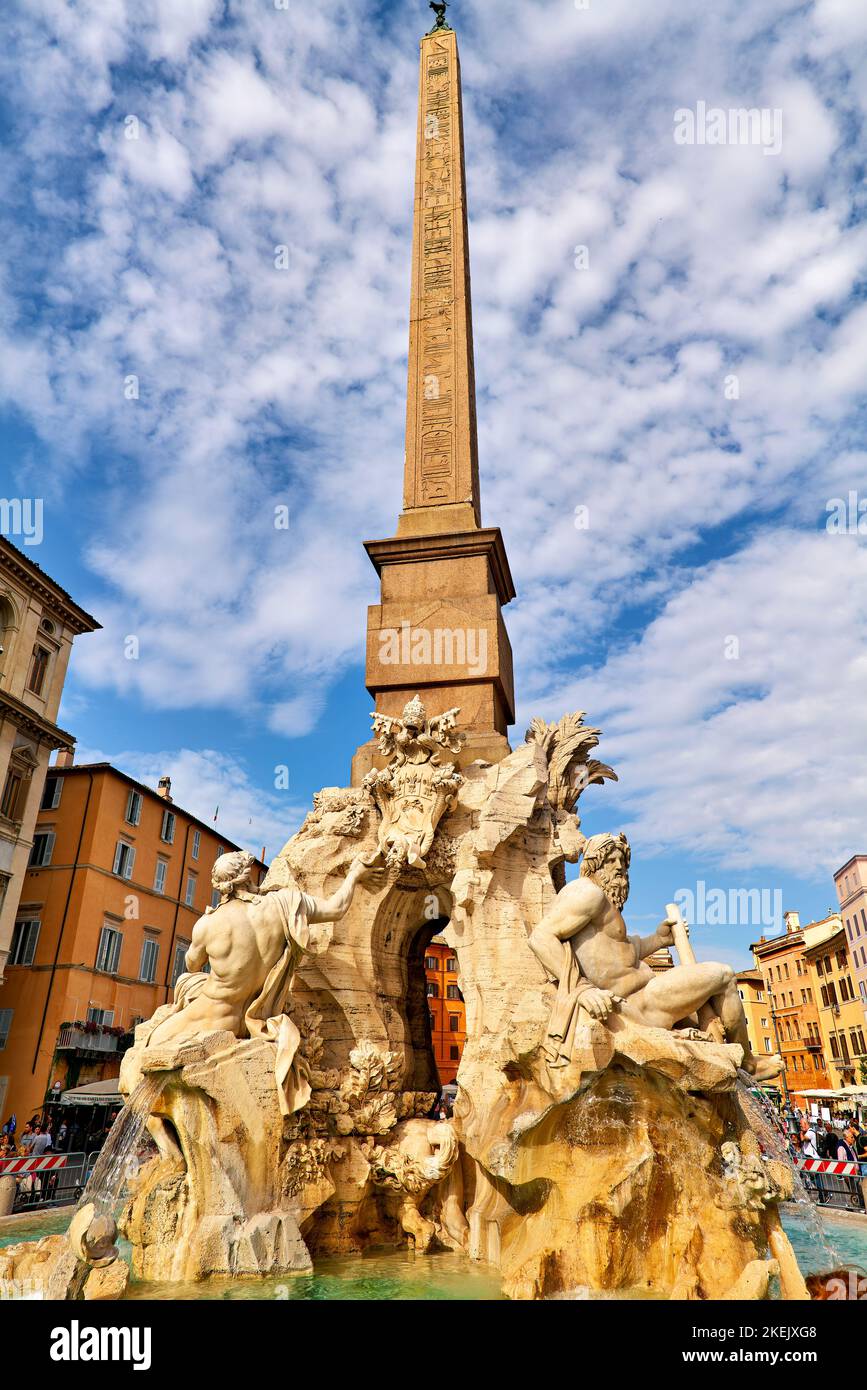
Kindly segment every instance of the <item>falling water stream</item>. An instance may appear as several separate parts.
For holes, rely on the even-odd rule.
[[[794,1162],[783,1136],[766,1114],[761,1103],[748,1086],[738,1079],[737,1086],[738,1099],[751,1127],[755,1131],[767,1155],[786,1166],[793,1175],[793,1188],[792,1201],[796,1203],[815,1244],[822,1248],[827,1258],[827,1269],[836,1269],[847,1264],[833,1244],[806,1185],[800,1169]]]
[[[95,1164],[77,1208],[92,1202],[97,1213],[114,1215],[128,1180],[139,1168],[139,1150],[142,1144],[148,1118],[165,1085],[167,1077],[165,1073],[149,1073],[139,1082],[116,1119]]]
[[[135,1175],[140,1165],[147,1120],[168,1079],[165,1074],[152,1073],[145,1076],[136,1087],[115,1120],[76,1208],[72,1223],[74,1227],[77,1214],[90,1205],[92,1213],[87,1221],[87,1231],[92,1233],[100,1218],[110,1218],[106,1231],[116,1234],[115,1217],[129,1178]],[[73,1240],[73,1248],[79,1256],[71,1276],[62,1261],[57,1264],[48,1282],[48,1297],[75,1300],[83,1298],[85,1285],[91,1272],[92,1259],[80,1258],[81,1253]],[[153,1145],[148,1134],[147,1145]]]

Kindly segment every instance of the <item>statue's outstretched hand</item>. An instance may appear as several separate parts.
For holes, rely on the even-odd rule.
[[[580,1006],[597,1019],[604,1020],[610,1013],[614,1007],[616,997],[608,990],[596,988],[590,988],[582,993],[580,997]]]

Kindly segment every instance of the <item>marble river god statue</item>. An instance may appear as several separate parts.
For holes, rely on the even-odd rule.
[[[529,945],[552,979],[558,982],[558,995],[549,1025],[547,1054],[550,1066],[566,1066],[571,1058],[575,1026],[581,1010],[602,1021],[616,1008],[624,1018],[655,1029],[690,1029],[688,1019],[710,1003],[719,1022],[718,1040],[736,1043],[743,1049],[742,1069],[760,1081],[779,1075],[784,1065],[779,1055],[758,1058],[751,1051],[746,1020],[732,967],[712,962],[683,964],[657,975],[646,962],[646,958],[675,944],[674,930],[680,917],[667,917],[652,935],[643,938],[628,935],[621,911],[628,897],[630,848],[624,835],[602,834],[585,842],[579,878],[564,887],[529,938]]]
[[[254,890],[252,876],[256,862],[249,853],[235,852],[219,857],[212,868],[212,885],[220,895],[219,905],[207,909],[194,928],[186,960],[188,971],[177,979],[174,1002],[158,1011],[147,1040],[148,1049],[213,1033],[228,1032],[237,1038],[264,1037],[275,1043],[275,1070],[281,1107],[289,1115],[309,1099],[309,1085],[293,1066],[301,1034],[283,1010],[291,990],[295,970],[305,954],[318,954],[327,949],[331,936],[330,925],[348,910],[356,884],[376,873],[359,857],[354,860],[340,888],[328,899],[316,900],[294,886],[260,894]]]

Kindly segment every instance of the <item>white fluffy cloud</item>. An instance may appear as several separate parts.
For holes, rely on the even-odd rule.
[[[564,707],[589,707],[606,730],[604,752],[617,768],[621,782],[618,794],[630,833],[645,851],[675,850],[718,861],[731,870],[778,866],[798,875],[832,872],[841,863],[841,847],[862,843],[867,787],[867,728],[865,631],[867,627],[867,550],[858,536],[825,532],[814,536],[783,529],[766,533],[732,557],[708,566],[673,598],[632,645],[612,656],[600,670],[588,669],[532,705],[555,718]]]
[[[782,0],[708,7],[561,4],[465,1],[457,18],[464,75],[484,519],[502,525],[521,598],[508,613],[522,703],[570,699],[610,726],[635,823],[653,844],[697,833],[704,851],[741,865],[750,855],[795,864],[793,827],[815,815],[815,749],[805,775],[789,754],[807,749],[807,717],[831,730],[834,769],[849,746],[847,810],[824,813],[812,836],[826,858],[852,852],[864,817],[863,671],[853,657],[867,604],[852,582],[863,566],[862,544],[819,534],[828,497],[858,486],[865,473],[852,439],[865,378],[867,238],[857,197],[867,96],[867,29],[844,0],[793,10]],[[402,7],[382,31],[354,4],[219,5],[213,0],[37,0],[16,18],[5,81],[20,120],[12,157],[22,198],[3,225],[8,264],[0,284],[0,397],[30,420],[51,460],[49,508],[59,518],[83,496],[88,519],[83,543],[105,632],[79,645],[75,671],[92,689],[141,694],[152,706],[243,708],[289,737],[314,727],[330,682],[362,655],[365,608],[377,589],[359,540],[392,532],[400,503],[417,37],[428,10]],[[697,102],[782,109],[783,150],[676,145],[673,112]],[[646,701],[666,755],[639,751]],[[739,663],[719,658],[718,625],[743,638]],[[807,647],[815,641],[835,670],[819,682]],[[139,659],[124,659],[126,636],[139,638]],[[274,526],[278,506],[290,507],[289,531]],[[576,506],[589,508],[590,528],[575,529]],[[801,717],[805,728],[787,741],[778,732]],[[588,247],[589,268],[576,267],[576,246]]]

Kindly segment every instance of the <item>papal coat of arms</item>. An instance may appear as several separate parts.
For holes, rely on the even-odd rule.
[[[363,787],[376,803],[381,815],[378,837],[380,849],[389,868],[396,873],[405,867],[424,868],[426,857],[442,814],[453,805],[463,779],[453,763],[441,761],[442,751],[458,754],[466,736],[456,730],[457,707],[429,720],[423,703],[416,695],[405,707],[400,719],[373,712],[373,729],[380,751],[391,759],[382,771],[373,770],[364,778]]]

